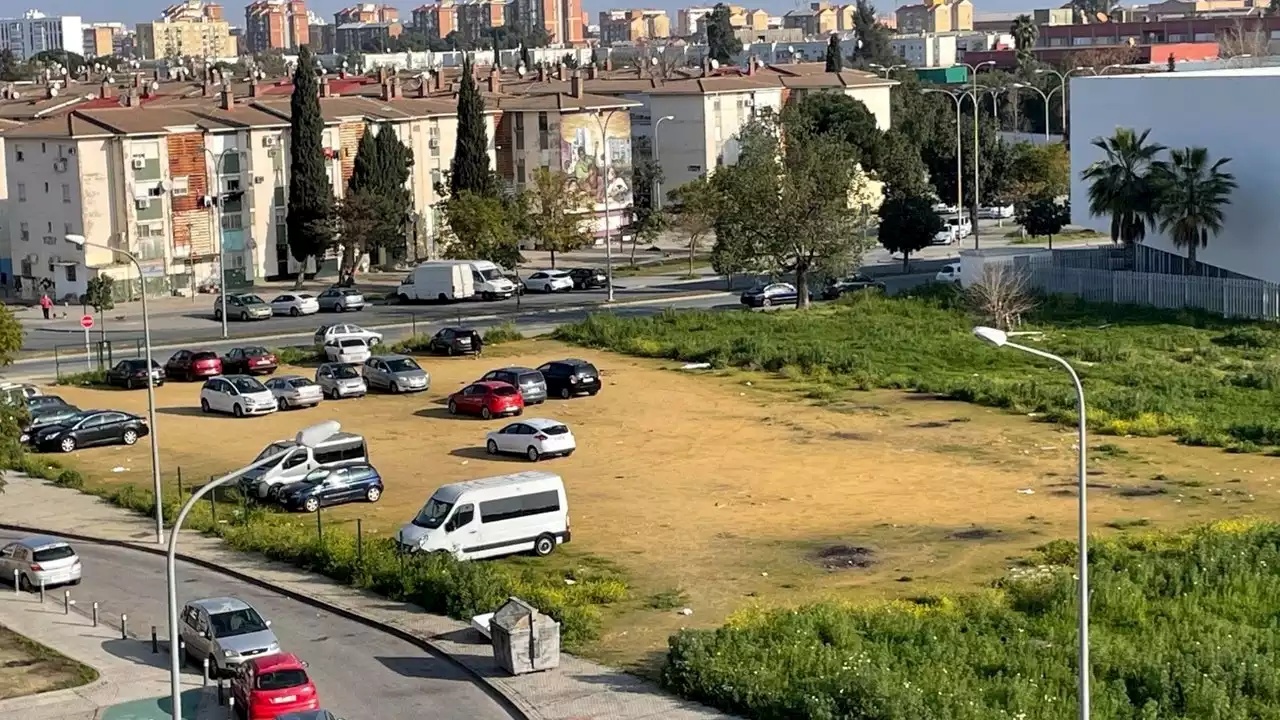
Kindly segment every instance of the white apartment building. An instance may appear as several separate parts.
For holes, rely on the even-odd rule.
[[[913,35],[900,35],[892,37],[891,46],[894,52],[906,64],[911,67],[927,68],[934,67],[947,67],[955,65],[957,58],[958,37],[954,34],[921,33]]]
[[[80,55],[84,55],[84,42],[82,22],[80,16],[68,16],[50,17],[37,10],[29,10],[18,17],[0,18],[0,49],[9,49],[20,62],[46,50],[62,50]]]

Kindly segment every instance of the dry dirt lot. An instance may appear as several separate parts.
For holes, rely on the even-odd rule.
[[[664,649],[666,637],[682,624],[713,625],[747,602],[794,603],[826,596],[881,598],[971,588],[996,576],[1015,557],[1052,538],[1074,536],[1074,435],[1064,429],[988,409],[901,393],[861,393],[819,404],[807,401],[785,380],[737,372],[711,374],[682,371],[674,364],[584,350],[543,340],[498,347],[483,359],[424,359],[434,386],[427,394],[326,402],[316,409],[245,419],[200,415],[196,384],[172,383],[159,390],[161,460],[170,481],[180,465],[187,482],[244,465],[269,441],[290,437],[301,426],[331,418],[368,437],[373,459],[389,486],[381,503],[325,510],[330,519],[363,517],[365,527],[387,532],[407,521],[439,484],[528,468],[522,459],[491,459],[483,451],[484,433],[505,422],[448,417],[442,397],[492,367],[508,364],[538,365],[557,356],[589,357],[601,370],[606,385],[598,397],[549,402],[526,413],[566,421],[577,435],[580,449],[573,457],[541,463],[566,478],[575,537],[560,562],[600,558],[626,571],[634,597],[611,614],[593,656],[643,668]],[[1097,533],[1137,527],[1169,528],[1222,516],[1273,515],[1280,507],[1277,458],[1178,446],[1164,439],[1092,438],[1090,520]],[[100,482],[149,484],[148,447],[83,450],[68,460]],[[58,388],[54,390],[84,408],[108,406],[144,412],[145,393]]]
[[[41,693],[78,686],[96,680],[96,671],[29,640],[0,625],[0,700]]]

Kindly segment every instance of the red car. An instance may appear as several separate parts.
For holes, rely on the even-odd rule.
[[[173,355],[164,366],[166,376],[171,379],[180,379],[191,381],[215,376],[223,373],[223,363],[217,354],[211,351],[201,351],[181,350]]]
[[[465,414],[478,415],[485,419],[507,415],[519,415],[523,413],[524,401],[518,389],[508,383],[497,381],[480,381],[467,386],[449,396],[448,407],[450,414]]]
[[[222,366],[225,374],[273,374],[278,367],[278,360],[275,354],[260,346],[247,346],[234,348],[222,359]]]
[[[307,665],[291,653],[280,653],[252,658],[242,663],[236,671],[231,683],[231,691],[240,717],[249,720],[273,720],[282,714],[319,709],[320,705],[316,688],[306,672]]]

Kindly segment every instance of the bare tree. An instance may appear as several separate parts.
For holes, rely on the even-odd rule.
[[[1233,27],[1223,32],[1219,40],[1221,57],[1229,59],[1237,59],[1236,65],[1259,65],[1264,57],[1270,54],[1268,34],[1264,30],[1261,22],[1254,22],[1250,27],[1246,28],[1242,20],[1236,20]]]
[[[1009,262],[993,262],[984,265],[978,280],[966,289],[966,298],[972,311],[982,316],[985,321],[1002,330],[1008,330],[1021,324],[1022,315],[1036,308],[1036,298],[1031,289],[1026,273],[1015,268]]]

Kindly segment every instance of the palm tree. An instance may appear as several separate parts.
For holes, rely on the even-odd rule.
[[[1084,170],[1082,177],[1088,184],[1089,213],[1095,217],[1110,215],[1110,234],[1112,241],[1124,244],[1129,252],[1129,266],[1132,268],[1136,245],[1144,240],[1148,223],[1155,224],[1156,192],[1152,182],[1152,168],[1159,163],[1158,156],[1166,148],[1158,143],[1147,143],[1149,129],[1139,134],[1129,128],[1119,128],[1111,138],[1096,137],[1091,144],[1102,150],[1105,156]]]
[[[1216,236],[1221,232],[1224,218],[1223,208],[1230,203],[1230,195],[1238,186],[1233,175],[1221,169],[1231,158],[1222,158],[1211,164],[1207,150],[1201,146],[1170,150],[1170,161],[1153,165],[1150,180],[1157,194],[1155,212],[1159,229],[1168,235],[1176,247],[1186,249],[1191,272],[1195,272],[1197,250],[1206,246],[1211,235]]]
[[[1030,15],[1020,14],[1011,22],[1010,33],[1014,39],[1019,63],[1022,64],[1033,56],[1031,51],[1039,37],[1039,29]]]

